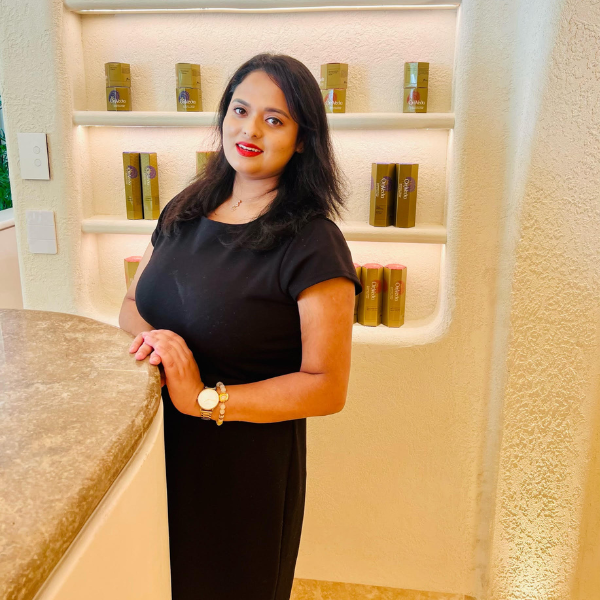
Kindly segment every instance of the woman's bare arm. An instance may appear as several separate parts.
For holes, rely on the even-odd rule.
[[[135,276],[130,286],[127,291],[120,310],[119,319],[119,325],[121,329],[130,333],[134,336],[138,335],[141,331],[149,331],[155,329],[141,317],[137,309],[135,301],[135,291],[140,277],[142,273],[149,261],[153,251],[153,245],[149,243],[136,272]]]
[[[226,385],[229,398],[226,404],[225,421],[242,421],[265,423],[333,414],[341,411],[345,405],[350,373],[355,290],[354,283],[345,277],[338,277],[317,284],[305,289],[298,297],[302,336],[302,362],[300,371],[248,384]],[[219,410],[219,405],[213,411],[212,419],[216,421]],[[199,417],[197,404],[194,409]]]

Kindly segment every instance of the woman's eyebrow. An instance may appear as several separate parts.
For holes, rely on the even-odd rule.
[[[291,117],[284,111],[283,110],[271,107],[266,107],[265,110],[267,112],[275,112],[283,115],[289,119],[291,119]],[[250,104],[238,98],[232,100],[232,102],[238,102],[247,107],[250,107]]]

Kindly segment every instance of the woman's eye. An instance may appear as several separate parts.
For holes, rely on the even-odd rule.
[[[234,112],[238,110],[241,110],[243,111],[246,110],[241,107],[235,107],[233,110]],[[239,114],[241,113],[237,113],[235,114]]]
[[[277,124],[282,124],[282,122],[278,119],[274,117],[270,117],[266,120],[268,121],[272,120],[276,121]]]

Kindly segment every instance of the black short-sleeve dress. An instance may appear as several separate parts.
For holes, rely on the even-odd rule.
[[[163,386],[164,421],[172,600],[289,600],[303,523],[306,482],[306,419],[261,423],[225,420],[222,425],[178,412],[170,400],[167,387]],[[244,224],[229,225],[203,217],[182,223],[179,231],[167,237],[161,230],[163,211],[151,239],[154,252],[138,282],[135,298],[139,313],[154,329],[168,329],[183,337],[196,359],[204,384],[213,388],[218,381],[231,385],[249,383],[299,371],[302,357],[301,334],[297,297],[304,288],[340,275],[354,281],[356,295],[362,291],[346,241],[336,223],[322,216],[310,221],[295,237],[287,239],[276,249],[261,253],[226,248],[219,240],[227,238],[227,228],[248,226]]]

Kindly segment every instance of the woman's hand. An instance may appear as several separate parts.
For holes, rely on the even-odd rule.
[[[175,407],[182,413],[200,417],[200,411],[197,401],[198,394],[204,387],[196,361],[184,340],[180,336],[169,330],[153,330],[141,332],[133,341],[129,353],[135,353],[136,360],[143,360],[150,354],[149,363],[155,365],[162,365],[164,372],[164,383],[168,388],[170,397]],[[161,384],[163,384],[163,376],[161,372]]]

